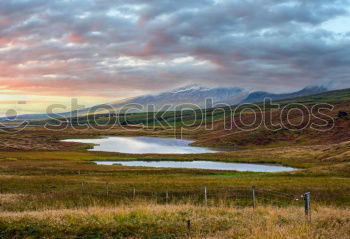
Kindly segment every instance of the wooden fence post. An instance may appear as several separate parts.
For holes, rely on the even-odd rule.
[[[187,220],[187,229],[188,237],[190,237],[191,233],[191,220]]]
[[[252,193],[253,205],[253,209],[256,209],[256,199],[255,188],[257,187],[253,186],[252,187]]]
[[[133,200],[137,199],[136,198],[136,190],[137,189],[133,188]]]
[[[169,198],[169,194],[167,190],[166,192],[165,198],[166,200],[166,204],[168,204]]]
[[[204,190],[204,194],[205,206],[209,205],[208,204],[207,192],[207,188],[205,185]]]
[[[303,198],[304,198],[305,214],[306,219],[310,224],[311,220],[311,193],[309,192],[305,192]]]
[[[109,185],[107,181],[106,183],[106,195],[108,198],[109,194]]]
[[[81,193],[84,194],[84,182],[82,180],[81,185]]]

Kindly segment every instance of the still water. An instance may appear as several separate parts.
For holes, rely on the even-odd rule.
[[[81,143],[94,144],[93,148],[88,151],[118,152],[132,154],[191,154],[212,153],[219,152],[217,151],[203,147],[196,147],[189,145],[194,141],[176,139],[174,138],[162,138],[141,136],[139,137],[108,137],[97,139],[73,139],[63,140],[66,142],[76,142]],[[231,163],[212,161],[96,161],[95,163],[99,165],[112,165],[117,164],[125,166],[151,167],[158,168],[178,168],[197,169],[220,170],[256,172],[282,172],[295,170],[293,168],[280,166],[274,166],[254,164],[236,163]]]
[[[235,171],[248,172],[283,172],[290,171],[294,170],[294,168],[279,166],[262,165],[256,164],[235,163],[231,163],[212,161],[94,161],[98,165],[111,165],[134,166],[142,167],[165,168],[173,168],[196,169],[221,170]]]
[[[149,137],[141,136],[139,137],[108,137],[97,139],[74,139],[62,140],[68,142],[74,142],[83,143],[94,144],[93,148],[88,151],[92,151],[117,152],[123,153],[134,154],[190,154],[213,153],[218,151],[203,147],[197,147],[189,145],[194,141],[177,139],[173,138],[167,138]]]

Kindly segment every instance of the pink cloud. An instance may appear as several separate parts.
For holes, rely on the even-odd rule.
[[[70,35],[69,33],[68,40],[71,42],[76,44],[80,44],[85,42],[85,41],[84,37],[76,33],[71,33]]]

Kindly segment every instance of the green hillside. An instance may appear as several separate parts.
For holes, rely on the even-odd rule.
[[[120,114],[115,117],[108,117],[108,114],[99,114],[79,117],[69,120],[74,124],[87,124],[85,123],[94,124],[114,124],[116,123],[124,125],[137,125],[141,124],[151,126],[170,126],[192,125],[201,122],[209,122],[219,120],[229,116],[234,112],[238,112],[244,109],[249,108],[255,109],[257,104],[262,110],[264,105],[260,102],[253,105],[246,104],[241,106],[234,105],[230,107],[221,107],[208,109],[204,110],[192,109],[181,111],[138,113]],[[274,101],[272,106],[267,105],[264,110],[269,110],[276,107],[277,103],[281,107],[295,103],[308,105],[308,106],[322,103],[335,104],[343,102],[350,101],[350,89],[345,89],[341,90],[331,91],[314,95],[294,98]],[[32,123],[40,126],[44,121]],[[51,120],[50,123],[57,123],[59,122]]]

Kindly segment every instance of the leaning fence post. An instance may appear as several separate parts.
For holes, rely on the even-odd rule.
[[[205,206],[209,205],[208,204],[207,192],[207,188],[205,185],[204,190],[204,194]]]
[[[310,192],[306,192],[305,194],[304,192],[304,196],[303,199],[304,197],[305,212],[305,216],[307,221],[310,222],[311,222],[311,194]]]
[[[253,209],[256,209],[256,197],[255,190],[255,186],[252,186],[252,193],[253,205]]]

